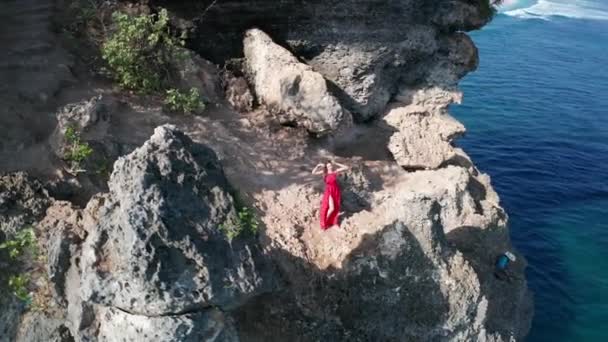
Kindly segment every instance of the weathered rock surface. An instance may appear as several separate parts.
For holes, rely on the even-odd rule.
[[[42,313],[30,312],[24,316],[20,324],[20,330],[17,335],[15,341],[20,342],[73,342],[74,340],[69,330],[66,326],[64,320],[60,318],[48,317]]]
[[[123,102],[114,95],[103,93],[81,101],[63,106],[56,112],[57,124],[49,140],[49,144],[58,159],[64,159],[63,170],[60,177],[46,184],[47,189],[57,199],[74,201],[84,206],[93,194],[108,191],[107,185],[113,164],[118,157],[129,153],[146,141],[152,133],[154,128],[167,120],[160,113],[149,110],[143,111],[134,105]],[[72,170],[72,164],[66,157],[66,153],[71,145],[66,139],[66,131],[70,127],[78,134],[81,142],[89,145],[93,152],[80,164],[78,170]]]
[[[239,341],[238,336],[233,326],[233,322],[218,309],[210,309],[206,311],[173,316],[158,316],[154,317],[133,315],[114,308],[98,307],[96,315],[101,318],[96,341],[104,342],[123,341],[133,342],[142,341],[177,341],[192,342],[209,341],[226,342]]]
[[[415,108],[409,107],[395,106],[390,109],[383,119],[388,125],[399,130],[391,136],[388,147],[398,164],[407,169],[436,169],[455,157],[457,153],[452,141],[466,132],[463,125],[448,114],[421,112],[417,112]]]
[[[241,56],[240,41],[245,31],[254,27],[262,29],[276,41],[286,46],[339,88],[339,98],[345,108],[362,120],[366,120],[380,113],[402,84],[425,83],[428,77],[409,80],[407,74],[429,73],[435,65],[442,65],[444,69],[456,74],[474,69],[476,63],[463,64],[453,62],[461,56],[470,56],[469,51],[450,42],[466,36],[456,31],[478,29],[490,20],[490,11],[488,3],[484,1],[452,0],[406,0],[342,1],[338,0],[322,1],[257,1],[254,6],[237,0],[221,1],[204,10],[212,1],[202,3],[191,1],[162,1],[162,4],[181,16],[196,21],[198,29],[192,42],[201,54],[221,64],[227,57]],[[440,77],[446,80],[451,77],[447,74]]]
[[[43,251],[46,251],[46,262],[48,278],[53,286],[54,295],[54,299],[63,305],[67,304],[67,291],[73,291],[78,285],[71,284],[72,288],[67,284],[67,276],[72,263],[72,259],[79,257],[80,251],[80,245],[86,236],[86,232],[82,228],[82,215],[81,211],[68,202],[60,201],[55,201],[47,210],[46,215],[43,220],[38,223],[37,229],[41,238]]]
[[[222,96],[220,85],[220,78],[219,71],[214,64],[204,59],[197,54],[187,49],[181,49],[182,58],[174,58],[172,66],[177,72],[176,86],[181,89],[187,89],[196,88],[205,100],[205,102],[218,102]]]
[[[12,238],[15,234],[23,229],[30,228],[43,217],[46,209],[50,204],[51,200],[41,184],[24,173],[20,172],[0,176],[0,243]],[[10,258],[7,250],[0,250],[0,341],[11,341],[15,335],[18,327],[20,315],[25,309],[25,305],[13,295],[8,285],[9,277],[12,272],[18,272],[22,270],[15,270],[14,260]]]
[[[0,175],[0,238],[5,239],[8,235],[12,236],[18,231],[34,224],[43,217],[47,208],[52,203],[41,183],[22,172]]]
[[[224,91],[224,95],[229,104],[236,110],[240,112],[247,112],[253,110],[253,107],[255,99],[250,89],[246,79],[243,77],[239,77],[235,75],[230,71],[226,71],[223,76]]]
[[[316,72],[310,67],[300,62],[289,51],[273,42],[271,38],[259,29],[248,30],[244,39],[244,51],[247,69],[260,102],[279,115],[279,120],[285,122],[295,121],[314,133],[326,133],[332,130],[336,130],[349,114],[343,110],[339,102],[329,91],[325,80],[322,75]]]
[[[449,166],[439,170],[410,173],[373,201],[371,213],[358,213],[343,222],[344,229],[328,232],[312,246],[302,247],[311,255],[316,255],[313,261],[295,256],[298,251],[287,243],[290,230],[283,232],[285,237],[273,235],[281,245],[272,255],[288,279],[289,290],[276,297],[260,297],[237,311],[237,324],[242,340],[254,341],[271,339],[305,341],[329,340],[368,341],[432,341],[505,341],[521,338],[527,333],[532,312],[530,295],[523,277],[526,262],[520,261],[511,269],[515,277],[510,281],[497,280],[493,274],[493,261],[498,254],[511,249],[506,228],[506,216],[489,184],[489,179],[471,168]],[[499,298],[509,292],[510,302]],[[329,262],[335,266],[322,268],[320,264]]]
[[[55,9],[55,2],[48,0],[29,0],[21,2],[4,3],[0,16],[0,43],[4,49],[0,57],[0,77],[3,81],[0,87],[0,168],[3,172],[19,170],[25,165],[30,166],[29,153],[32,148],[48,137],[52,130],[53,120],[47,113],[53,110],[51,106],[57,93],[64,87],[75,81],[70,69],[73,63],[71,56],[62,47],[52,29],[52,15]],[[42,155],[38,153],[38,159],[32,162],[40,162]],[[37,154],[35,149],[32,154]]]
[[[83,246],[82,259],[82,295],[85,300],[142,315],[159,315],[178,314],[215,306],[226,308],[237,306],[249,297],[263,290],[266,284],[261,275],[255,252],[246,244],[230,243],[219,227],[233,225],[237,220],[233,200],[222,170],[213,151],[201,145],[195,144],[182,133],[169,126],[158,127],[149,141],[129,155],[117,160],[109,184],[110,192],[101,199],[97,219],[84,227],[89,234]]]

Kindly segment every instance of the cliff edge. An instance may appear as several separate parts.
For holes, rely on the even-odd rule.
[[[0,68],[0,75],[18,79],[0,98],[6,104],[0,149],[0,243],[21,246],[16,256],[6,248],[0,249],[2,303],[0,341],[522,341],[530,327],[533,303],[525,279],[526,260],[510,244],[507,216],[487,177],[455,143],[466,128],[448,113],[448,106],[463,99],[457,82],[479,64],[477,49],[465,31],[480,28],[491,19],[491,3],[482,0],[300,1],[151,1],[135,6],[106,1],[103,6],[133,13],[154,13],[160,5],[168,9],[172,26],[189,28],[184,57],[179,58],[177,82],[199,90],[206,97],[207,107],[199,116],[175,114],[153,95],[126,93],[101,76],[91,73],[73,46],[63,48],[49,23],[60,12],[52,0],[28,0],[23,6],[9,5],[7,11],[25,18],[18,24],[38,38],[27,63],[17,62],[25,47],[20,40],[0,36],[0,43],[8,47],[7,63],[15,67]],[[351,167],[338,178],[342,189],[341,227],[322,231],[318,222],[323,180],[309,171],[323,160],[337,160]],[[66,149],[86,142],[93,155],[76,168],[66,162]],[[506,276],[495,276],[496,258],[508,250],[517,257]],[[30,130],[24,122],[42,113],[53,113]],[[27,91],[42,76],[55,80],[32,93]],[[16,283],[25,272],[30,283]],[[44,69],[42,63],[63,66]]]

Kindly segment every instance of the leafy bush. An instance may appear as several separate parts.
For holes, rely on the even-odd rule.
[[[102,55],[114,73],[119,83],[126,88],[146,92],[160,91],[166,87],[171,76],[170,61],[175,58],[180,58],[176,48],[184,45],[184,41],[173,36],[170,31],[167,11],[163,9],[157,14],[132,16],[119,12],[113,13],[113,20],[116,25],[116,30],[102,46]]]
[[[234,225],[223,225],[219,227],[225,234],[229,240],[231,240],[238,236],[242,235],[244,233],[248,233],[253,235],[257,234],[258,230],[259,224],[256,218],[252,209],[247,207],[243,207],[237,211],[238,222]]]
[[[19,299],[25,302],[31,302],[31,296],[28,288],[30,280],[26,274],[21,274],[19,275],[14,275],[10,276],[8,285],[13,294]]]
[[[82,142],[80,134],[73,126],[68,126],[64,135],[67,145],[65,150],[64,159],[70,163],[70,168],[74,171],[81,171],[82,163],[94,152],[87,142]]]
[[[7,250],[10,258],[12,261],[11,273],[22,268],[28,262],[34,259],[37,254],[36,241],[36,237],[33,228],[29,227],[21,230],[11,239],[0,244],[0,250]],[[8,286],[10,290],[15,296],[21,300],[29,303],[32,299],[28,288],[30,283],[30,278],[28,274],[16,273],[18,274],[11,274],[8,279]]]
[[[178,111],[184,113],[195,113],[204,110],[205,106],[203,102],[199,93],[198,89],[192,88],[187,92],[183,92],[179,90],[175,89],[170,89],[166,91],[166,96],[164,102],[170,110],[174,111]]]
[[[11,259],[16,259],[32,248],[35,244],[35,236],[33,228],[29,227],[22,230],[17,233],[13,239],[5,241],[4,243],[0,244],[0,250],[7,250]]]

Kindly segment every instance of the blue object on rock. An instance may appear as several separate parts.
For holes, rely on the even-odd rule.
[[[497,270],[504,270],[506,269],[508,265],[510,260],[508,256],[504,254],[503,254],[499,256],[496,262],[496,266]]]

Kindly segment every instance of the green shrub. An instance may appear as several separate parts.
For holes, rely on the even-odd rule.
[[[220,228],[225,234],[228,239],[231,240],[240,235],[247,233],[253,235],[257,234],[258,230],[259,224],[255,216],[253,209],[246,207],[242,207],[237,211],[237,215],[238,221],[233,225],[221,225]]]
[[[192,87],[188,92],[184,92],[176,89],[170,89],[166,91],[166,95],[164,103],[170,110],[185,113],[196,113],[204,110],[205,106],[203,102],[199,93],[198,89]]]
[[[7,250],[10,260],[12,260],[10,269],[9,270],[10,274],[8,278],[8,287],[13,294],[18,298],[23,301],[30,303],[32,299],[28,288],[30,283],[30,276],[24,273],[20,273],[24,266],[36,259],[37,252],[36,237],[33,228],[29,227],[21,230],[11,239],[0,244],[0,250]]]
[[[81,171],[82,164],[86,159],[90,157],[93,151],[89,144],[81,141],[81,137],[79,132],[73,127],[68,126],[64,135],[67,145],[65,149],[64,159],[70,163],[70,168],[74,171]]]
[[[31,302],[31,297],[30,292],[28,288],[30,280],[26,274],[21,274],[19,275],[14,275],[10,276],[8,285],[12,293],[19,299],[25,302]]]
[[[5,241],[4,243],[0,244],[0,250],[7,250],[11,259],[17,259],[28,251],[32,251],[35,246],[35,234],[33,228],[29,227],[19,231],[13,239]]]
[[[116,25],[116,29],[102,46],[102,54],[119,83],[125,88],[145,92],[160,91],[166,87],[171,76],[170,63],[172,59],[179,58],[176,47],[184,45],[184,41],[173,36],[170,31],[167,11],[163,9],[157,14],[132,16],[121,12],[115,12],[112,19]]]

